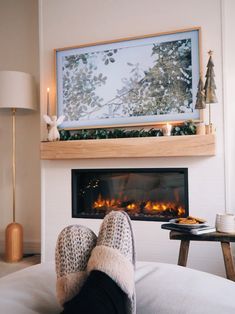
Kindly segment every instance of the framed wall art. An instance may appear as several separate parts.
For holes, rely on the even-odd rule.
[[[85,45],[69,48],[55,49],[57,97],[57,115],[65,115],[65,120],[60,127],[72,129],[140,125],[157,124],[168,121],[183,121],[187,119],[200,120],[200,112],[194,108],[200,71],[200,28],[191,29],[119,40]]]

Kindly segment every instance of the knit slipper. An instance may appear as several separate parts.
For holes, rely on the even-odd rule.
[[[93,250],[87,266],[87,271],[98,270],[105,273],[127,294],[126,313],[129,314],[134,314],[136,311],[136,303],[134,277],[135,257],[135,249],[133,233],[130,218],[125,212],[117,211],[113,211],[106,215],[100,228],[96,246]]]
[[[96,235],[89,229],[83,226],[77,225],[70,225],[62,230],[58,237],[55,254],[56,270],[57,277],[56,288],[57,296],[59,303],[63,306],[66,302],[70,300],[79,292],[87,277],[86,267],[91,254],[92,249],[95,247],[97,239]]]

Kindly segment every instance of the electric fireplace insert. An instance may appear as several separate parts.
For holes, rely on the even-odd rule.
[[[125,169],[72,169],[72,217],[77,218],[102,218],[109,212],[113,210],[122,210],[127,212],[132,219],[141,220],[168,221],[173,218],[184,217],[188,216],[189,212],[188,203],[188,168],[163,168]]]

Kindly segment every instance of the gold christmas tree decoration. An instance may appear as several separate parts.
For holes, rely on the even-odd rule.
[[[213,51],[212,53],[211,49],[208,53],[209,54],[209,58],[207,66],[207,71],[205,76],[206,78],[204,89],[205,93],[205,103],[208,104],[209,104],[209,124],[210,134],[212,131],[213,127],[211,121],[211,104],[213,103],[217,103],[218,101],[217,99],[215,89],[216,91],[216,86],[214,78],[215,77],[214,70],[214,64],[212,58]]]
[[[195,109],[204,109],[206,108],[205,97],[203,82],[201,74],[200,76],[198,86],[198,92],[197,90],[196,100]]]

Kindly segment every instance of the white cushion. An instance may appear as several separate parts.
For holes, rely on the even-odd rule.
[[[156,263],[140,263],[136,275],[137,309],[137,314],[225,314],[235,314],[235,283],[229,280],[210,274],[175,265]]]
[[[45,314],[60,313],[61,309],[57,303],[55,295],[55,284],[56,280],[55,273],[55,268],[53,263],[46,263],[38,265],[32,266],[3,277],[0,280],[0,313],[5,314],[31,314],[40,313]]]
[[[174,265],[157,263],[138,262],[136,273],[137,307],[137,314],[200,314],[204,313],[209,314],[235,314],[235,283],[231,281],[206,273]],[[55,294],[55,287],[56,277],[53,263],[46,263],[30,267],[7,276],[0,279],[0,313],[13,314],[56,314],[60,313],[61,309],[57,302]]]

